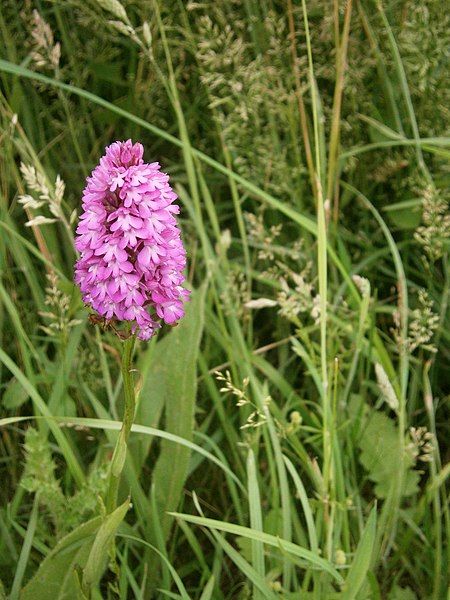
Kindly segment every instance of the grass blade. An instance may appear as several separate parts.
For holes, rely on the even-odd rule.
[[[19,597],[19,593],[22,584],[23,578],[28,561],[37,524],[39,504],[39,494],[36,494],[34,500],[33,506],[23,544],[17,564],[16,571],[11,591],[9,596],[10,600],[17,600]]]
[[[251,448],[248,453],[247,462],[248,491],[251,528],[256,530],[263,531],[263,526],[260,495],[257,478],[257,474],[255,462],[255,457]],[[257,540],[252,540],[252,561],[254,569],[263,580],[265,578],[264,547],[262,543]],[[255,584],[253,595],[254,600],[263,600],[264,596],[263,597]]]
[[[242,483],[228,466],[224,464],[216,457],[212,454],[196,444],[179,436],[154,428],[136,424],[132,425],[131,432],[158,437],[173,443],[179,444],[201,454],[206,458],[218,466],[231,477],[242,491],[246,494],[246,490]],[[89,428],[116,431],[120,431],[122,424],[120,421],[116,421],[104,419],[100,419],[69,417],[62,417],[47,415],[42,417],[28,416],[0,418],[0,427],[24,421],[42,418],[54,423],[82,425]],[[56,426],[55,430],[60,430]]]
[[[36,389],[8,355],[0,347],[0,360],[11,372],[26,391],[41,414],[49,419],[49,426],[58,444],[70,470],[77,484],[81,486],[84,482],[85,478],[83,471],[67,438],[54,421],[52,421],[52,416],[46,404]]]
[[[275,536],[249,528],[213,519],[178,513],[170,513],[175,517],[182,520],[212,529],[230,533],[237,536],[241,536],[253,540],[257,540],[272,547],[281,548],[286,552],[311,563],[311,565],[318,569],[326,572],[333,576],[337,582],[343,582],[343,578],[329,562],[316,554],[293,543]]]
[[[342,594],[342,600],[354,600],[357,596],[365,580],[371,564],[372,557],[376,534],[376,526],[377,516],[376,507],[374,507],[371,512],[359,542],[353,561],[346,578]]]

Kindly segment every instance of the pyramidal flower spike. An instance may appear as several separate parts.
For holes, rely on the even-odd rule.
[[[189,293],[182,285],[185,279],[183,274],[186,264],[186,255],[175,215],[179,213],[179,207],[175,202],[177,196],[171,188],[168,175],[161,172],[159,163],[144,163],[143,158],[143,145],[128,140],[124,142],[115,142],[106,148],[106,152],[88,179],[83,194],[83,209],[76,232],[75,246],[80,255],[75,267],[75,280],[81,290],[84,302],[92,307],[96,313],[107,320],[128,321],[131,325],[131,329],[140,339],[149,340],[162,323],[175,324],[184,314],[183,303],[188,299]]]

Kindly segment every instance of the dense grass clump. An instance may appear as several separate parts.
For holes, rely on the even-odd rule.
[[[1,52],[0,69],[0,329],[1,409],[0,598],[47,598],[336,599],[405,600],[446,597],[449,519],[446,482],[448,476],[449,268],[450,214],[449,210],[448,63],[450,17],[439,0],[263,0],[201,2],[124,0],[3,0],[0,9]],[[159,161],[170,175],[182,209],[180,223],[188,256],[187,276],[192,293],[186,316],[176,328],[165,327],[148,343],[136,342],[132,379],[121,377],[122,342],[113,323],[91,322],[73,280],[74,234],[85,179],[111,141],[130,138],[145,145],[147,162]],[[115,512],[105,507],[111,458],[123,412],[124,387],[139,397]]]

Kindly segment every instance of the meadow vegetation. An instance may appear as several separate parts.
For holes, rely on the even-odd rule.
[[[449,104],[448,57],[450,18],[441,0],[165,0],[2,0],[0,10],[1,53],[0,68],[0,365],[1,383],[0,598],[52,600],[59,598],[305,599],[416,600],[446,598],[450,519],[445,485],[448,477],[449,315]],[[180,324],[135,347],[133,376],[139,402],[116,512],[106,516],[104,503],[108,468],[122,414],[121,341],[110,328],[91,323],[73,279],[73,239],[84,181],[109,143],[130,138],[144,143],[146,161],[160,161],[178,193],[192,299]]]

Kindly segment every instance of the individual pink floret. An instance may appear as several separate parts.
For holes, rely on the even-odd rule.
[[[184,315],[183,305],[190,293],[182,286],[185,280],[186,255],[175,216],[180,210],[174,202],[177,198],[170,185],[168,175],[161,172],[159,163],[143,163],[143,145],[129,141],[112,143],[87,181],[83,196],[83,211],[78,224],[75,244],[80,256],[75,266],[75,280],[81,290],[84,302],[105,318],[132,322],[132,330],[143,340],[150,339],[162,321],[172,325]]]

